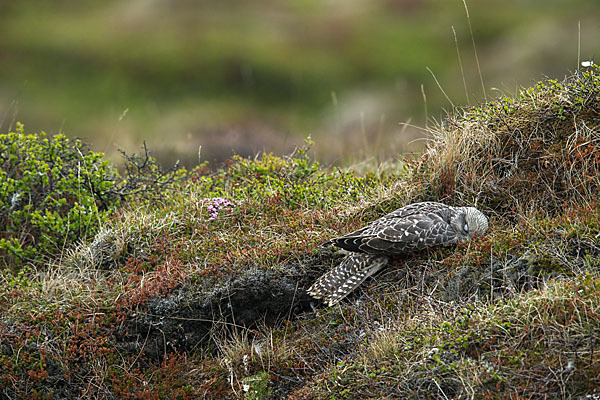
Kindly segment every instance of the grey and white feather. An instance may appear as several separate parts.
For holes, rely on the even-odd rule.
[[[455,207],[435,202],[422,202],[408,205],[392,212],[372,222],[365,227],[341,237],[331,239],[330,244],[350,252],[340,265],[322,276],[308,289],[309,295],[316,299],[321,299],[331,307],[350,293],[366,279],[374,274],[387,264],[390,256],[398,255],[433,247],[452,245],[478,235],[485,233],[488,228],[488,220],[482,212],[473,207]]]

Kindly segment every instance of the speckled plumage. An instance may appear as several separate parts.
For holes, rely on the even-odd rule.
[[[324,300],[329,306],[336,304],[365,280],[386,265],[390,256],[416,251],[431,247],[451,245],[484,233],[488,227],[488,221],[484,214],[472,207],[454,207],[435,202],[423,202],[405,206],[374,221],[365,227],[344,236],[332,239],[330,244],[350,252],[340,265],[322,276],[307,290],[313,298]]]

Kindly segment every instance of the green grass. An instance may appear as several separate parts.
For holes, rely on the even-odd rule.
[[[29,265],[17,272],[4,268],[0,276],[0,393],[7,398],[71,398],[78,397],[155,399],[174,398],[312,399],[317,398],[577,398],[594,394],[598,384],[598,312],[600,288],[600,208],[597,199],[600,155],[597,120],[600,83],[598,67],[557,81],[544,81],[512,98],[502,98],[457,111],[432,130],[433,140],[421,158],[346,169],[324,167],[310,158],[310,142],[287,157],[263,154],[254,158],[237,157],[211,170],[206,162],[187,172],[187,179],[155,189],[151,198],[131,196],[99,225],[97,234],[56,253],[47,265]],[[334,308],[312,303],[303,290],[340,261],[342,255],[320,245],[329,238],[348,232],[402,205],[421,200],[440,200],[453,204],[475,204],[491,217],[488,234],[453,248],[437,249],[394,259],[392,264]]]

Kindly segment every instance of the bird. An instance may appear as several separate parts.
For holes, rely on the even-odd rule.
[[[468,240],[475,236],[483,235],[488,230],[488,218],[475,207],[456,207],[437,202],[420,202],[404,206],[370,223],[357,231],[332,239],[326,243],[344,250],[347,254],[340,265],[321,276],[307,291],[312,298],[322,300],[329,306],[333,306],[348,295],[366,279],[376,273],[388,263],[391,256],[398,255],[440,246],[447,246]]]

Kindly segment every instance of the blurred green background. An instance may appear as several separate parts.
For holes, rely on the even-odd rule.
[[[0,132],[8,131],[20,120],[28,131],[62,132],[82,139],[114,158],[118,149],[138,152],[144,139],[163,164],[179,159],[188,165],[196,164],[200,145],[202,159],[221,160],[234,154],[251,155],[264,150],[284,154],[310,134],[315,141],[316,158],[330,163],[347,163],[366,157],[387,157],[421,149],[427,120],[440,119],[451,106],[427,69],[431,69],[454,105],[473,104],[484,100],[463,0],[121,0],[41,1],[0,1]],[[600,30],[600,2],[595,0],[470,0],[468,6],[487,97],[510,94],[546,76],[560,78],[577,67],[580,25],[582,62],[596,55]],[[465,92],[452,27],[456,33],[467,88]]]

